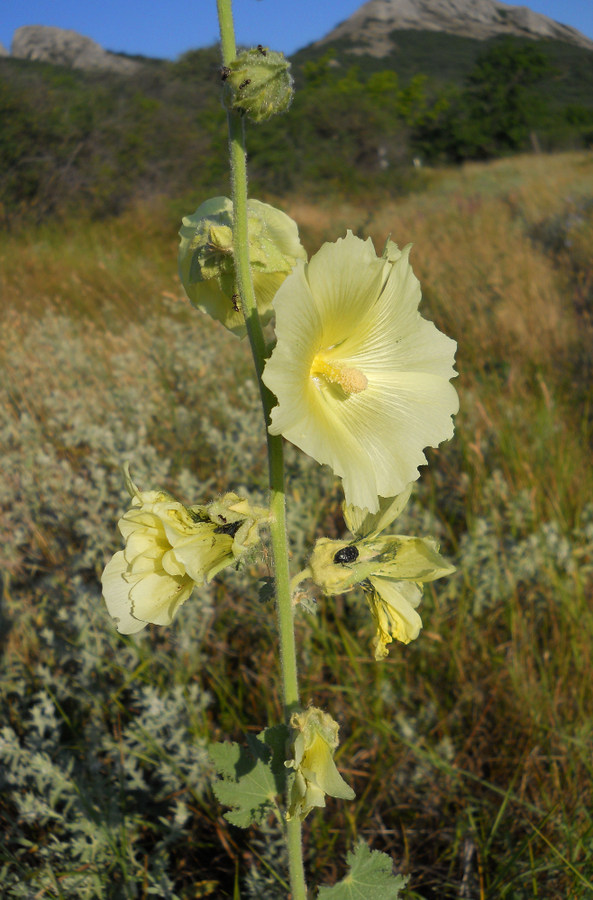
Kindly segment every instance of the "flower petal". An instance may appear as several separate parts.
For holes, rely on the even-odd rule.
[[[205,526],[205,530],[202,534],[187,538],[176,543],[174,548],[175,556],[183,565],[187,574],[199,583],[205,578],[209,581],[223,568],[235,562],[235,558],[232,551],[233,539],[226,534],[215,534],[215,526]]]
[[[386,535],[360,544],[362,560],[365,555],[362,549],[367,547],[375,555],[373,575],[382,576],[399,581],[411,581],[421,583],[430,582],[453,573],[456,569],[439,552],[439,545],[432,538],[417,538],[409,536]]]
[[[307,267],[307,277],[323,327],[323,347],[338,345],[341,349],[345,343],[344,353],[348,355],[349,343],[355,340],[361,326],[367,317],[373,322],[372,312],[382,289],[386,264],[384,260],[376,256],[371,240],[362,241],[348,231],[346,237],[337,240],[334,244],[325,243],[311,259]]]
[[[377,627],[377,633],[375,641],[375,657],[378,661],[388,654],[387,645],[394,639],[406,644],[417,638],[422,627],[422,621],[415,608],[420,602],[423,593],[419,586],[411,582],[400,582],[390,579],[373,576],[369,579],[374,590],[367,594],[367,601]]]
[[[355,794],[338,772],[333,757],[338,744],[338,725],[330,715],[315,707],[310,707],[302,713],[293,713],[290,722],[293,730],[292,747],[293,757],[285,762],[286,767],[294,769],[295,777],[292,785],[287,818],[291,818],[297,815],[303,820],[313,807],[324,807],[326,794],[343,799],[354,799]]]
[[[125,634],[131,634],[136,633],[146,627],[147,622],[132,616],[132,603],[130,597],[130,586],[122,577],[127,568],[123,551],[118,551],[106,565],[101,578],[104,599],[109,613],[115,621],[119,632]]]
[[[132,612],[134,616],[144,621],[159,625],[169,625],[173,620],[179,608],[190,597],[195,583],[189,577],[181,578],[175,578],[168,575],[163,571],[148,574],[130,588],[130,598],[132,602]]]
[[[306,779],[318,786],[325,794],[342,799],[354,799],[355,793],[352,788],[348,785],[339,773],[333,758],[333,750],[321,736],[316,735],[313,739],[309,748],[305,754],[301,766],[301,770]]]

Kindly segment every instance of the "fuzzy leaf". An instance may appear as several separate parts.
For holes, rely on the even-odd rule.
[[[231,824],[245,828],[254,823],[261,824],[276,802],[276,797],[285,792],[288,773],[284,765],[286,743],[288,731],[285,725],[268,728],[257,736],[247,735],[247,747],[228,742],[210,744],[209,754],[220,777],[213,785],[214,794],[222,804],[232,807],[224,816]]]
[[[338,883],[331,887],[321,886],[317,896],[318,900],[398,900],[401,891],[405,886],[408,879],[401,875],[393,876],[392,871],[392,861],[389,856],[379,851],[371,851],[367,844],[360,842],[354,851],[347,854],[347,861],[350,866],[349,874]]]
[[[258,593],[260,602],[265,603],[272,602],[275,598],[275,578],[265,576],[258,581]]]

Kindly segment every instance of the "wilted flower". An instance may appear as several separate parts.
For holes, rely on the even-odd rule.
[[[345,592],[358,585],[362,587],[376,625],[375,657],[378,661],[388,654],[387,645],[395,639],[407,644],[417,637],[423,623],[416,609],[422,597],[422,584],[452,573],[455,569],[440,555],[437,543],[431,539],[381,533],[402,511],[410,495],[411,485],[402,494],[394,498],[382,498],[378,511],[374,513],[344,504],[344,518],[354,537],[353,541],[321,539],[317,541],[309,562],[309,569],[312,579],[329,595]]]
[[[427,462],[422,448],[436,445],[453,435],[452,415],[458,411],[458,395],[448,380],[456,375],[453,365],[456,344],[419,315],[420,287],[408,260],[410,245],[402,251],[389,241],[383,258],[377,258],[371,240],[363,241],[348,232],[345,238],[323,246],[308,264],[300,262],[282,285],[275,298],[277,344],[265,367],[263,380],[279,401],[272,413],[270,432],[282,435],[320,462],[329,464],[342,479],[347,502],[375,513],[381,497],[393,497],[418,477],[418,466]]]
[[[215,197],[202,204],[192,216],[183,217],[178,257],[180,279],[191,302],[240,337],[247,333],[237,291],[233,253],[233,204],[227,197]],[[297,259],[306,259],[306,252],[300,243],[296,223],[283,212],[265,203],[249,199],[248,204],[248,229],[250,261],[257,305],[263,324],[271,317],[274,297],[279,287],[292,269]]]
[[[102,577],[103,594],[109,613],[115,619],[119,633],[129,634],[138,632],[149,623],[167,625],[171,623],[181,605],[189,598],[196,583],[210,580],[223,568],[235,562],[249,547],[259,542],[258,527],[268,515],[268,511],[250,507],[247,501],[230,492],[209,505],[186,507],[166,492],[156,491],[140,492],[126,471],[126,483],[132,498],[131,507],[119,521],[118,526],[125,541],[125,550],[116,552],[105,568]]]
[[[387,645],[394,640],[407,644],[418,637],[422,626],[422,620],[416,609],[422,597],[422,586],[413,582],[399,581],[379,576],[371,576],[363,586],[369,607],[376,626],[376,635],[373,642],[375,659],[379,661],[389,655]]]
[[[340,775],[332,758],[338,745],[338,725],[330,715],[315,707],[311,707],[302,713],[293,713],[290,722],[293,732],[292,746],[295,757],[284,764],[289,768],[294,769],[295,777],[291,791],[287,819],[297,815],[303,820],[313,807],[325,807],[325,795],[352,801],[356,795]]]

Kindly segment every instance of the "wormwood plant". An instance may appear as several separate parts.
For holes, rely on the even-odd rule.
[[[232,808],[225,815],[235,826],[265,825],[271,814],[280,822],[288,850],[291,897],[295,900],[307,898],[300,826],[307,815],[331,796],[349,802],[356,796],[337,770],[338,724],[325,709],[300,706],[294,621],[297,611],[315,606],[303,583],[309,582],[327,597],[360,587],[375,625],[374,656],[380,662],[394,639],[405,644],[418,637],[422,624],[418,611],[423,584],[453,572],[434,540],[391,533],[392,523],[404,509],[425,458],[423,450],[451,437],[458,400],[452,385],[455,343],[419,315],[420,288],[409,263],[410,246],[401,250],[389,238],[380,257],[371,243],[348,233],[334,243],[326,243],[308,262],[294,222],[280,210],[248,197],[244,129],[246,118],[258,123],[288,108],[293,85],[284,57],[261,46],[237,55],[230,0],[217,0],[221,34],[223,98],[227,107],[233,197],[209,199],[182,222],[178,268],[190,302],[240,337],[249,336],[267,431],[270,505],[259,507],[232,491],[188,507],[161,490],[142,491],[125,469],[131,505],[118,524],[126,545],[107,564],[102,579],[105,602],[121,633],[136,634],[148,624],[169,625],[198,584],[210,581],[226,567],[239,565],[262,546],[264,529],[270,532],[275,577],[265,580],[262,595],[275,595],[285,717],[281,723],[262,723],[260,734],[248,736],[244,747],[234,743],[212,744],[209,752],[219,776],[214,789],[220,802]],[[350,536],[340,540],[319,538],[304,569],[290,577],[284,488],[283,437],[332,470],[343,480],[343,514]],[[338,885],[318,887],[319,898],[397,898],[407,879],[392,874],[392,859],[360,843],[348,857],[349,873]]]

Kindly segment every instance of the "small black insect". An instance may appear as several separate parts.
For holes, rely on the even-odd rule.
[[[224,534],[229,536],[234,537],[241,525],[240,521],[219,525],[215,530],[215,534]]]
[[[231,70],[228,66],[223,66],[220,70],[220,76],[222,81],[226,81],[226,80],[229,76],[231,74]]]
[[[235,293],[234,292],[231,298],[233,309],[237,312],[241,311],[240,310],[239,304],[238,302],[240,298],[239,299],[239,294]]]
[[[267,56],[267,50],[260,44],[258,44],[257,47],[258,52],[263,56]]]
[[[334,563],[339,564],[346,564],[354,561],[359,557],[359,552],[356,546],[352,545],[341,548],[334,556]]]
[[[251,79],[247,78],[239,85],[239,90],[241,90],[243,89],[250,84],[251,84]]]

